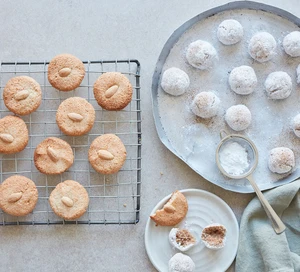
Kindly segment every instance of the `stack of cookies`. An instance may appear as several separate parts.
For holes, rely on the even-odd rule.
[[[0,207],[4,212],[16,216],[24,216],[33,211],[38,200],[38,191],[34,182],[25,176],[15,175],[6,179],[0,186]],[[61,102],[56,113],[56,121],[58,128],[67,136],[80,136],[88,134],[93,126],[96,118],[94,106],[82,97],[71,97]],[[3,91],[3,100],[7,108],[13,113],[20,116],[28,115],[38,109],[42,100],[42,89],[36,80],[27,76],[18,76],[8,80]],[[72,147],[68,142],[56,137],[47,137],[35,147],[33,159],[36,168],[45,175],[54,175],[63,173],[71,167],[74,162],[74,156]],[[95,99],[101,108],[110,111],[118,111],[124,109],[130,102],[132,98],[132,86],[128,78],[119,72],[105,72],[95,81],[93,90]],[[88,153],[88,160],[95,171],[104,174],[112,174],[118,172],[124,164],[126,159],[126,149],[121,139],[116,134],[102,134],[91,143]],[[72,180],[66,180],[57,185],[50,195],[49,202],[54,213],[66,220],[73,220],[78,218],[86,212],[89,202],[89,197],[87,191],[79,182]],[[71,54],[62,54],[53,58],[48,65],[48,80],[53,87],[59,91],[66,92],[71,91],[79,87],[85,77],[85,67],[81,60]],[[11,154],[19,152],[25,149],[29,140],[29,134],[27,126],[23,119],[13,114],[0,119],[0,153]]]

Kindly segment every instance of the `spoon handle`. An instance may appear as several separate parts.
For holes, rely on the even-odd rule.
[[[251,174],[250,176],[246,177],[249,181],[256,193],[261,203],[261,204],[265,211],[269,219],[271,220],[274,231],[278,234],[282,233],[286,228],[283,222],[282,221],[271,206],[258,187]]]

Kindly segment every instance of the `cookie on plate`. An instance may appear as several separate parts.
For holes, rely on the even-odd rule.
[[[82,216],[86,211],[88,207],[89,202],[89,198],[88,194],[86,190],[82,185],[75,181],[71,180],[67,180],[58,184],[56,187],[51,193],[49,198],[49,202],[51,207],[55,214],[67,220],[73,220],[78,218]]]
[[[70,145],[65,141],[61,139],[54,137],[49,137],[44,140],[40,143],[38,145],[35,150],[34,155],[34,162],[37,169],[41,172],[45,174],[59,174],[65,171],[70,168],[74,161],[74,157],[72,149]]]
[[[16,153],[21,151],[27,146],[29,137],[28,135],[28,131],[27,127],[25,123],[21,118],[14,116],[7,116],[0,119],[0,153],[9,154],[11,154]]]
[[[118,172],[122,167],[126,159],[126,149],[120,138],[114,134],[105,134],[96,138],[92,143],[89,149],[88,156],[90,162],[93,168],[98,172],[105,174],[110,174]]]
[[[8,109],[16,114],[21,115],[26,115],[31,113],[35,111],[39,107],[41,103],[42,95],[41,88],[38,82],[36,82],[33,78],[26,76],[16,76],[18,77],[11,78],[6,84],[3,91],[3,99],[5,104]]]
[[[186,199],[184,195],[179,191],[176,191],[172,193],[171,197],[161,210],[157,210],[153,215],[150,215],[150,217],[157,225],[164,226],[173,226],[181,222],[186,215],[188,210],[188,204]]]
[[[32,212],[35,207],[38,200],[38,192],[35,184],[33,181],[26,177],[18,175],[14,175],[6,179],[0,186],[0,208],[8,214],[16,216],[24,216]]]
[[[58,108],[56,115],[56,120],[57,124],[62,131],[66,134],[72,136],[77,136],[82,135],[90,131],[93,126],[95,118],[95,111],[93,107],[86,99],[79,97],[72,97],[63,101]]]
[[[79,87],[85,75],[85,69],[84,65],[81,60],[74,56],[70,54],[61,54],[54,57],[50,62],[48,66],[48,80],[53,87],[61,91],[69,91],[73,90],[78,87]]]
[[[118,72],[108,72],[103,74],[98,78],[94,84],[93,92],[94,90],[94,96],[98,103],[101,107],[107,110],[120,110],[126,107],[130,102],[132,98],[132,86],[128,78],[122,74]]]

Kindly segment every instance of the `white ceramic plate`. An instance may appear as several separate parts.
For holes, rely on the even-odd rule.
[[[196,266],[196,271],[217,272],[226,271],[235,258],[237,252],[239,232],[239,228],[237,220],[231,209],[224,201],[214,194],[198,189],[187,189],[181,191],[187,199],[189,207],[187,215],[181,224],[187,223],[195,235],[198,242],[194,247],[184,253],[192,258]],[[145,231],[145,244],[147,253],[151,262],[158,271],[164,272],[168,272],[168,263],[171,257],[179,251],[175,250],[170,244],[168,240],[168,235],[172,227],[155,226],[155,224],[149,217]],[[227,229],[227,236],[225,248],[216,251],[207,249],[200,240],[200,236],[203,228],[212,223],[219,223],[224,225]],[[168,195],[157,204],[151,213],[152,215],[157,209],[161,209],[172,195]]]

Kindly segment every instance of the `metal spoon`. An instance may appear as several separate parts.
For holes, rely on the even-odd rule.
[[[221,141],[218,146],[216,152],[216,159],[217,165],[222,174],[230,178],[235,179],[240,179],[245,178],[249,181],[262,205],[269,219],[271,220],[274,231],[278,234],[282,233],[286,228],[284,224],[261,192],[253,178],[252,174],[256,168],[258,163],[258,151],[256,147],[252,141],[247,137],[236,134],[232,134],[228,135],[226,131],[222,130],[220,134],[221,138]],[[220,152],[229,142],[235,142],[242,146],[242,147],[246,149],[248,157],[249,167],[240,175],[234,175],[231,173],[226,172],[222,165],[220,161]]]

